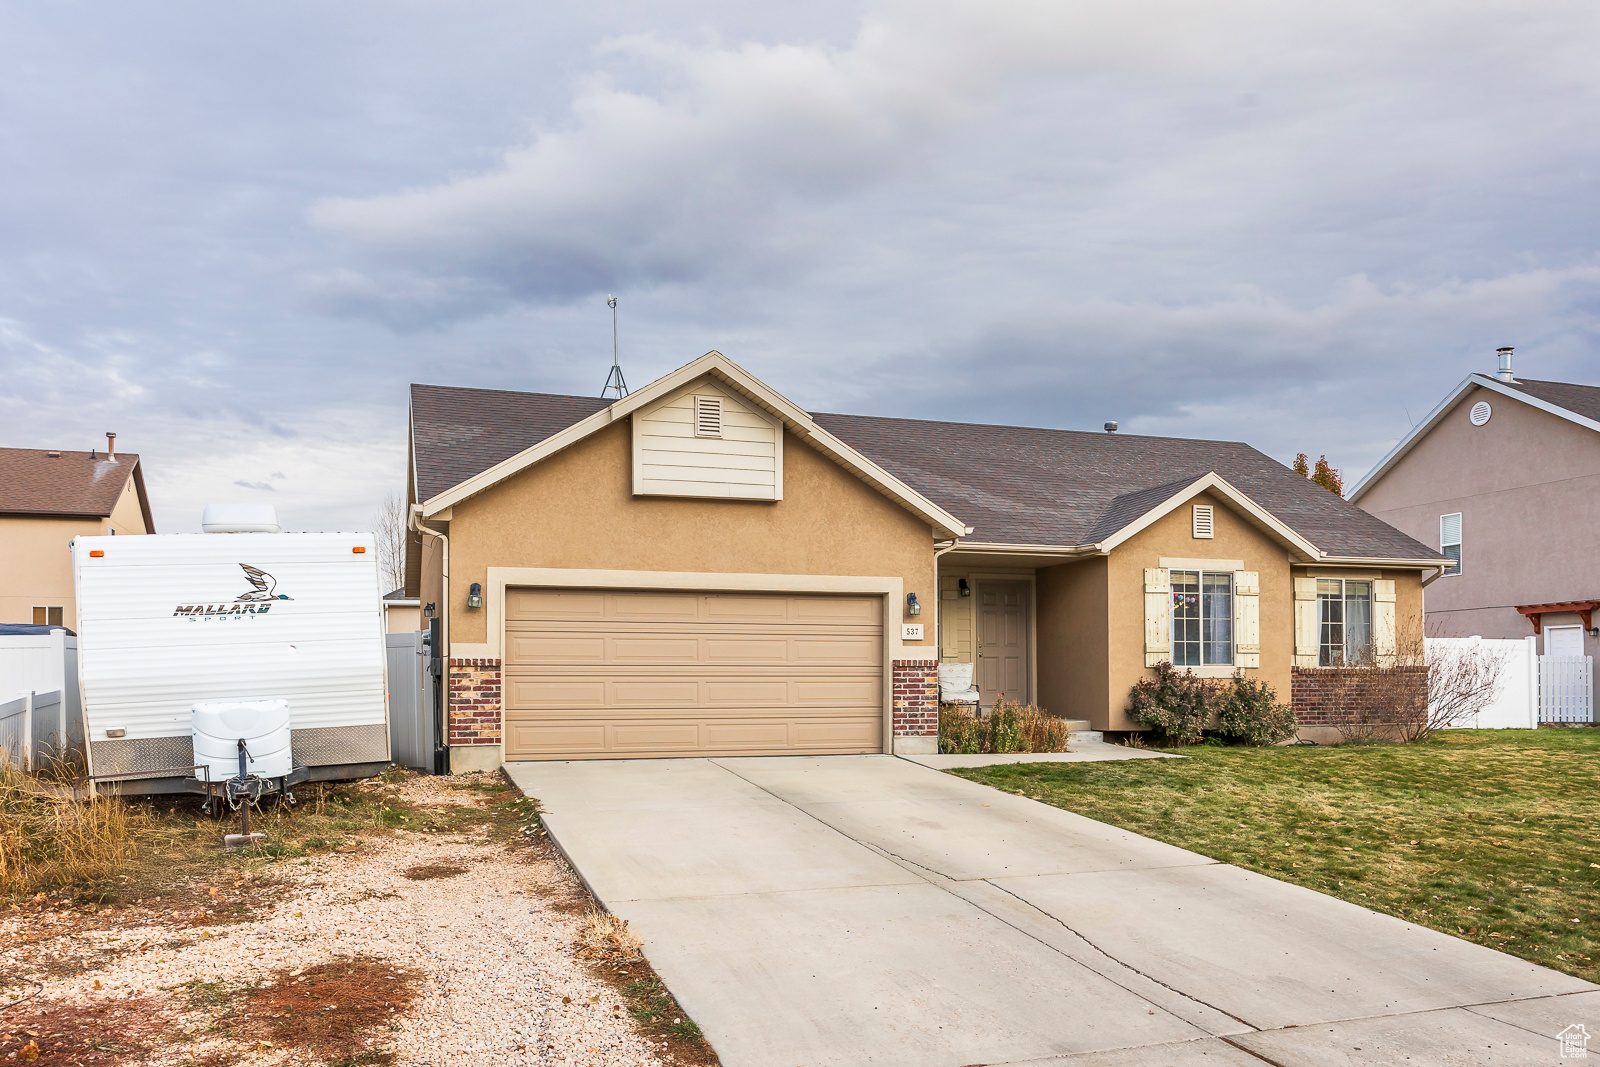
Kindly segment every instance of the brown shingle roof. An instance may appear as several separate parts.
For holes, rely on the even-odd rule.
[[[71,451],[52,452],[40,449],[0,448],[0,513],[94,517],[109,517],[139,463],[139,455],[121,452],[112,460],[103,453]]]
[[[1243,443],[939,422],[837,414],[813,414],[816,422],[974,529],[968,541],[1073,546],[1097,543],[1195,480],[1213,471],[1329,555],[1387,559],[1443,559],[1438,553]],[[413,446],[419,500],[427,500],[604,408],[609,402],[596,398],[416,385],[412,387]]]
[[[1600,421],[1600,387],[1570,383],[1519,379],[1501,384],[1590,419]]]
[[[413,384],[411,390],[414,449],[418,502],[427,500],[608,406],[608,401],[596,398]]]
[[[815,413],[814,420],[974,528],[969,541],[1077,546],[1097,543],[1189,482],[1213,471],[1328,555],[1387,559],[1443,559],[1438,553],[1244,443]]]

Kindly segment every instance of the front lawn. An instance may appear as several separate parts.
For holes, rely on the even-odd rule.
[[[1492,947],[1586,979],[1600,979],[1600,729],[1549,729],[1537,731],[1449,731],[1427,744],[1332,747],[1231,748],[1203,746],[1181,749],[1184,759],[1067,764],[1016,764],[953,771],[966,777]]]

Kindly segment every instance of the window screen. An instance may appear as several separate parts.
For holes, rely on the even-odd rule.
[[[1440,517],[1440,546],[1442,554],[1452,559],[1453,563],[1447,566],[1444,575],[1457,575],[1461,573],[1462,513],[1445,514]]]
[[[35,606],[33,610],[33,620],[35,625],[63,626],[64,612],[63,608],[59,606]]]

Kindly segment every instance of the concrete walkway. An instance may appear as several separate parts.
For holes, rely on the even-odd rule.
[[[1367,1065],[1559,1065],[1556,1033],[1576,1022],[1600,1036],[1600,989],[1548,969],[1081,817],[888,756],[567,762],[507,765],[514,782],[545,805],[547,829],[600,900],[636,926],[652,962],[729,1067],[962,1067],[975,1064],[1080,1067],[1227,1067]]]

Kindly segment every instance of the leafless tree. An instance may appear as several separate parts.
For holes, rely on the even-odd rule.
[[[390,492],[382,501],[374,518],[380,568],[387,590],[402,588],[405,580],[405,551],[407,530],[405,498],[397,492]]]

